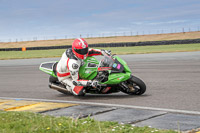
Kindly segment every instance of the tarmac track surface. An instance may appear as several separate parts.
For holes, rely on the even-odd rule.
[[[39,64],[46,61],[50,61],[59,60],[59,58],[36,59],[10,60],[0,60],[0,97],[24,98],[43,99],[55,100],[74,101],[89,102],[111,104],[115,104],[148,107],[170,109],[181,110],[196,111],[200,111],[200,67],[200,52],[180,52],[178,53],[167,53],[149,54],[127,55],[121,55],[120,57],[126,60],[132,71],[134,75],[140,78],[145,82],[147,86],[147,90],[145,94],[141,96],[130,96],[122,93],[118,93],[106,95],[91,95],[89,94],[82,98],[78,98],[70,95],[65,95],[53,90],[48,88],[48,75],[38,70]]]

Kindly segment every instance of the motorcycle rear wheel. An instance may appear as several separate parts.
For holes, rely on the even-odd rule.
[[[146,90],[146,86],[144,82],[140,79],[134,76],[130,76],[132,77],[128,80],[129,85],[128,83],[128,87],[131,89],[134,89],[134,91],[124,92],[130,95],[140,95],[144,94]]]

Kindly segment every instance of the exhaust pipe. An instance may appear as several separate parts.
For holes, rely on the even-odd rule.
[[[66,93],[70,93],[67,89],[59,86],[52,83],[50,83],[49,86],[50,88],[58,91]]]

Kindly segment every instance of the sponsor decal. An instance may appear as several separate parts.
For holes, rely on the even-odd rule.
[[[117,66],[117,69],[120,69],[121,67],[121,65],[119,63]]]
[[[111,70],[111,67],[99,67],[98,70],[99,71]]]
[[[84,72],[88,74],[89,73],[91,73],[91,71],[92,70],[88,69]]]
[[[115,62],[113,65],[113,68],[116,68],[117,66],[117,64]]]
[[[119,78],[116,79],[118,80],[120,80],[125,77],[123,76]]]
[[[78,64],[74,63],[73,62],[72,67],[73,69],[77,69],[79,67]]]
[[[119,78],[120,80],[125,77],[123,76]]]

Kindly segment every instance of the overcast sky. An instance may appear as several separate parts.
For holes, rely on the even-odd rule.
[[[193,30],[197,30],[200,25],[200,0],[97,0],[33,0],[0,0],[0,39],[24,38],[38,36],[42,37],[45,36],[67,36],[83,34],[108,34],[118,32],[141,32],[152,33],[162,29],[171,31],[176,30],[180,30],[184,27],[186,31],[190,28]]]

